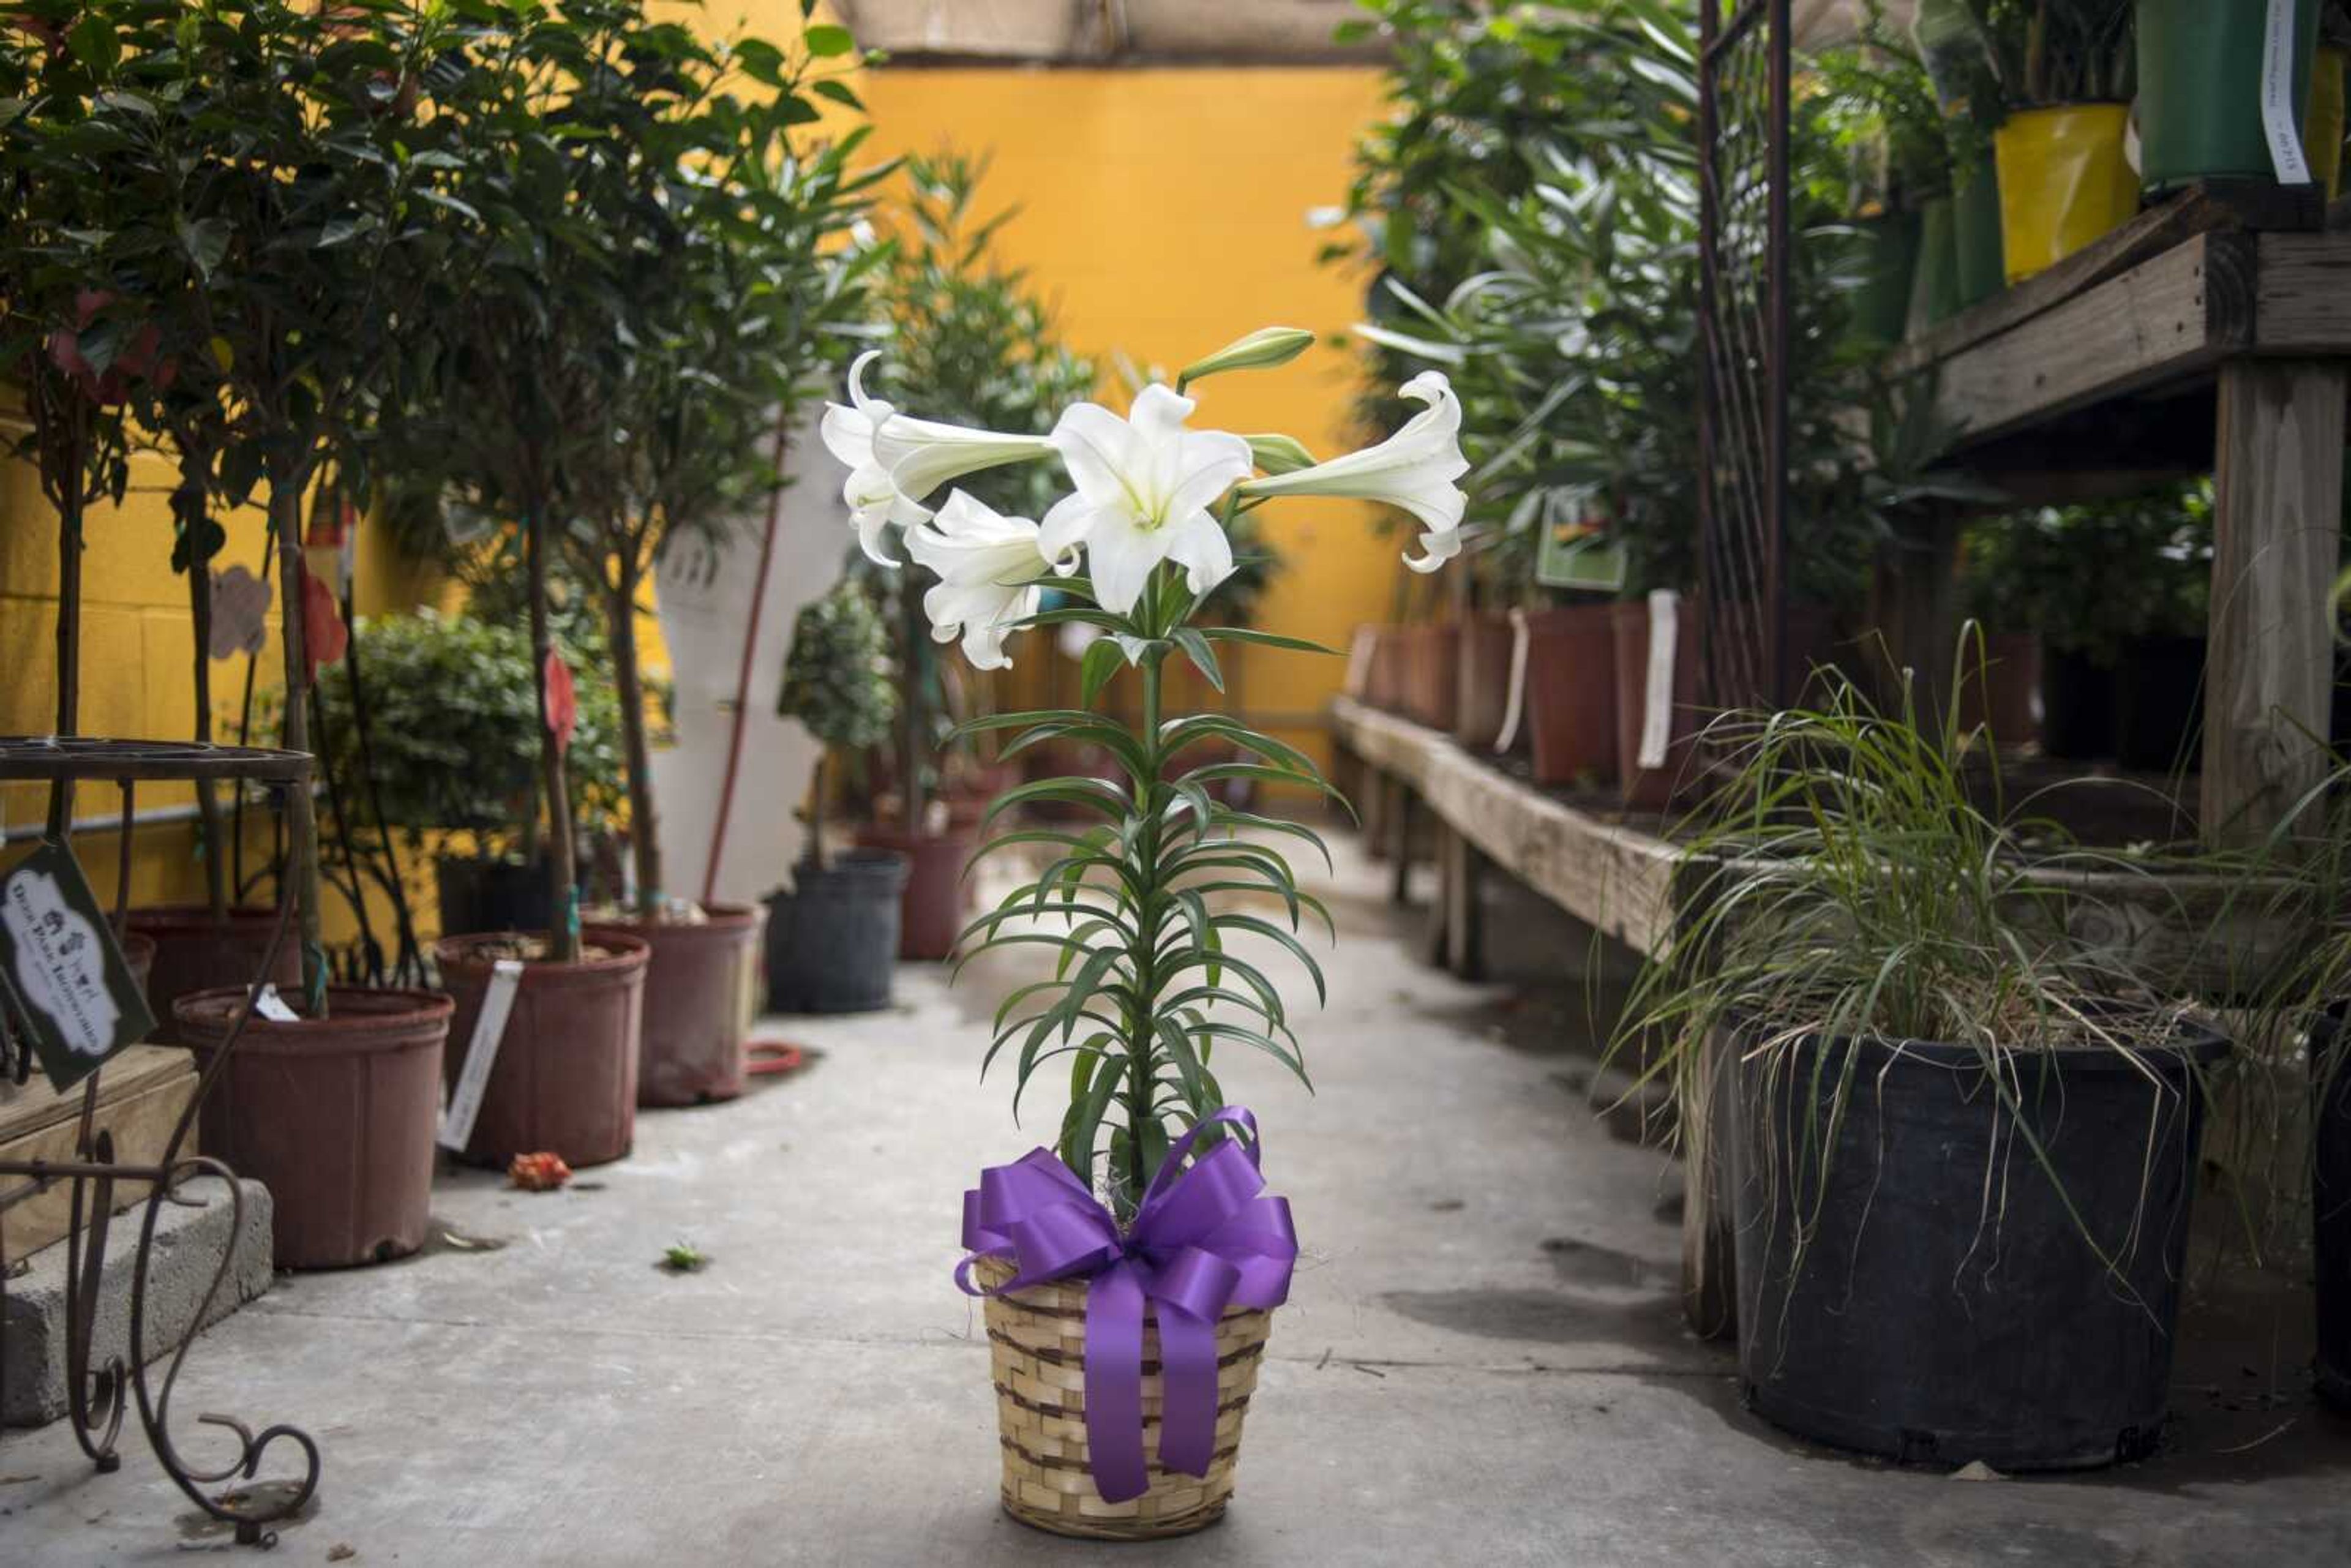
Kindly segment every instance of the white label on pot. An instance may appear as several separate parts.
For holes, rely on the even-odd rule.
[[[2269,146],[2275,177],[2281,184],[2311,183],[2312,176],[2305,159],[2294,102],[2294,75],[2297,0],[2269,0],[2264,34],[2261,100],[2264,132]]]
[[[1643,730],[1637,758],[1638,767],[1651,770],[1665,766],[1671,739],[1677,637],[1677,593],[1670,590],[1656,590],[1647,596],[1649,637]]]
[[[437,1142],[452,1151],[461,1151],[468,1144],[512,1008],[524,967],[519,959],[504,958],[496,961],[468,1045],[464,1065],[443,1115]]]
[[[254,1010],[269,1022],[294,1023],[299,1021],[298,1015],[282,999],[274,983],[265,983],[254,1001]]]
[[[1508,682],[1505,713],[1492,749],[1498,755],[1507,753],[1514,743],[1521,719],[1530,647],[1530,636],[1524,609],[1514,608],[1509,612],[1513,642]]]

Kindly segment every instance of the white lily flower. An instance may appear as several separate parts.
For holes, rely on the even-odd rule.
[[[1009,666],[1002,644],[1014,625],[1038,611],[1042,592],[1034,580],[1046,565],[1065,573],[1075,569],[1074,555],[1050,561],[1040,547],[1040,525],[1027,518],[1001,515],[962,490],[955,490],[933,517],[906,530],[908,554],[941,579],[925,594],[924,606],[936,641],[947,643],[961,635],[966,656],[975,669],[990,670]]]
[[[867,365],[879,357],[879,350],[867,350],[852,362],[848,379],[851,405],[829,403],[820,427],[820,437],[833,457],[851,470],[841,492],[864,553],[880,565],[895,566],[901,563],[883,546],[886,527],[892,524],[904,528],[926,519],[931,514],[899,491],[876,451],[876,432],[895,418],[893,404],[867,396],[862,382]]]
[[[1083,544],[1098,603],[1117,614],[1131,612],[1160,562],[1173,560],[1183,566],[1193,592],[1203,594],[1233,572],[1233,558],[1225,531],[1207,508],[1251,470],[1250,448],[1242,437],[1224,432],[1189,432],[1185,426],[1196,402],[1156,383],[1143,389],[1125,419],[1095,403],[1077,403],[1063,413],[1050,437],[1076,485],[1076,493],[1057,503],[1042,520],[1040,549],[1057,559]]]
[[[1433,572],[1460,550],[1460,526],[1468,497],[1456,481],[1470,467],[1459,448],[1460,406],[1443,372],[1429,370],[1415,377],[1400,389],[1402,394],[1428,405],[1386,440],[1372,447],[1293,472],[1249,480],[1239,487],[1244,497],[1323,496],[1373,500],[1404,507],[1427,527],[1418,539],[1427,552],[1422,559],[1406,558],[1405,564],[1416,572]]]

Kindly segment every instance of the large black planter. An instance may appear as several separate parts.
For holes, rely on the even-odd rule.
[[[441,933],[447,936],[549,930],[554,924],[549,866],[544,858],[530,862],[510,858],[443,856],[435,860],[434,870]]]
[[[768,1005],[772,1011],[836,1013],[878,1010],[890,1006],[894,966],[900,946],[902,896],[910,868],[906,857],[893,852],[858,849],[840,855],[825,869],[804,862],[795,869],[793,888],[770,894],[767,940]]]
[[[2001,1470],[2084,1469],[2142,1456],[2155,1448],[2164,1414],[2204,1105],[2194,1071],[2226,1055],[2226,1041],[2202,1032],[2131,1060],[2098,1048],[2011,1057],[2006,1071],[2022,1109],[2006,1111],[1973,1048],[1935,1043],[1801,1042],[1774,1056],[1742,1059],[1730,1145],[1741,1382],[1750,1406],[1774,1424],[1806,1438],[1903,1460],[1959,1466],[1978,1459]],[[2045,1150],[2062,1190],[2017,1132],[2028,1126]],[[1836,1085],[1851,1071],[1843,1115],[1831,1127]],[[2115,1259],[2111,1273],[2089,1239]]]
[[[2153,771],[2195,770],[2200,767],[2200,744],[2207,644],[2202,637],[2172,636],[2137,639],[2128,646],[2116,678],[2114,714],[2116,760],[2126,768]]]
[[[2051,646],[2044,649],[2042,677],[2043,708],[2042,740],[2045,755],[2062,760],[2099,760],[2115,755],[2116,681],[2115,669],[2081,652]]]
[[[2334,1017],[2314,1032],[2311,1053],[2314,1103],[2313,1130],[2313,1207],[2317,1320],[2315,1380],[2320,1397],[2337,1409],[2351,1414],[2351,1064],[2341,1047],[2335,1021],[2344,1009],[2338,1005]]]

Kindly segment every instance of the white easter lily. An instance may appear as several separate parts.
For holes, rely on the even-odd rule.
[[[1076,486],[1076,493],[1057,503],[1042,519],[1040,549],[1055,559],[1083,545],[1097,602],[1117,614],[1131,612],[1159,563],[1171,559],[1184,566],[1193,592],[1205,593],[1234,570],[1229,541],[1207,507],[1252,469],[1249,445],[1238,434],[1186,430],[1195,402],[1156,383],[1143,389],[1125,419],[1095,403],[1078,403],[1062,413],[1050,436]]]
[[[1394,505],[1409,511],[1427,528],[1419,539],[1427,555],[1405,561],[1415,572],[1432,572],[1460,550],[1459,529],[1468,497],[1456,481],[1470,467],[1458,443],[1462,412],[1444,374],[1430,370],[1416,376],[1400,389],[1401,394],[1428,405],[1387,439],[1372,447],[1293,472],[1249,480],[1239,487],[1244,497],[1322,496],[1365,499]]]
[[[923,603],[935,639],[943,643],[962,636],[965,655],[976,670],[1004,668],[1011,663],[1003,651],[1004,641],[1015,624],[1038,612],[1042,595],[1034,580],[1048,564],[1065,573],[1074,568],[1073,557],[1050,562],[1040,548],[1040,524],[1026,518],[1000,515],[963,490],[954,490],[934,517],[908,528],[904,538],[909,554],[941,580],[925,592]]]

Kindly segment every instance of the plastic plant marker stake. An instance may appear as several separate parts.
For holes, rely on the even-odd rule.
[[[1525,610],[1514,607],[1509,613],[1512,632],[1512,648],[1504,716],[1492,749],[1497,756],[1507,753],[1514,742],[1523,716],[1523,706],[1529,658],[1530,636]]]
[[[1655,590],[1648,596],[1649,636],[1643,730],[1637,759],[1640,768],[1653,769],[1665,767],[1671,739],[1677,635],[1678,594],[1673,590]]]
[[[2280,184],[2309,183],[2312,178],[2302,143],[2301,128],[2294,100],[2294,70],[2297,0],[2268,0],[2263,43],[2261,114],[2276,178]]]
[[[503,958],[495,961],[467,1050],[465,1060],[443,1116],[436,1142],[453,1151],[463,1151],[469,1143],[519,985],[524,967],[519,959]]]

